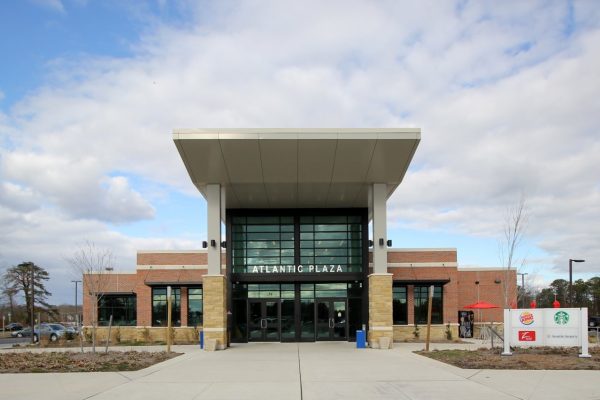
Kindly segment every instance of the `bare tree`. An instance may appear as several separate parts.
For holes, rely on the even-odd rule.
[[[507,208],[504,224],[503,235],[498,244],[499,250],[499,258],[504,270],[503,291],[504,308],[510,307],[509,300],[511,295],[509,281],[511,278],[510,270],[515,268],[518,272],[524,267],[526,260],[524,257],[520,257],[519,252],[519,248],[522,242],[527,221],[527,215],[526,200],[523,194],[514,206]]]
[[[84,295],[87,293],[92,299],[93,303],[91,309],[92,342],[93,352],[96,353],[96,329],[98,325],[98,304],[107,290],[109,282],[109,272],[114,266],[114,256],[111,250],[97,247],[93,242],[86,241],[78,247],[71,257],[68,257],[67,260],[75,273],[82,277]]]
[[[5,272],[1,275],[0,284],[0,296],[5,299],[7,305],[12,316],[16,318],[15,309],[16,299],[14,298],[18,295],[18,290],[15,285],[10,282]]]

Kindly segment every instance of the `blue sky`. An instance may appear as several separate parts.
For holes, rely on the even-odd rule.
[[[577,266],[579,278],[600,274],[600,228],[593,222],[600,218],[600,135],[597,129],[600,57],[600,7],[595,1],[485,2],[367,2],[240,2],[34,0],[7,2],[0,9],[0,68],[0,269],[29,259],[50,269],[55,302],[70,301],[72,274],[64,260],[84,238],[114,250],[121,271],[134,270],[136,249],[197,249],[204,235],[206,205],[189,180],[169,135],[174,127],[421,127],[423,138],[406,179],[388,203],[390,237],[396,247],[457,247],[460,266],[499,266],[498,243],[507,209],[526,197],[528,210],[526,237],[519,254],[532,285],[541,285],[557,277],[565,277],[569,256],[588,260]]]

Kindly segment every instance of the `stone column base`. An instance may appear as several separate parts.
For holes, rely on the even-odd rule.
[[[227,346],[227,278],[223,275],[205,275],[203,278],[203,329],[205,342],[212,339],[216,340],[216,349],[225,349]],[[204,348],[208,351],[208,346]]]
[[[392,274],[386,273],[369,274],[369,320],[368,341],[371,348],[380,348],[379,343],[379,339],[383,337],[389,338],[389,349],[393,344],[393,304],[392,293],[393,279]]]

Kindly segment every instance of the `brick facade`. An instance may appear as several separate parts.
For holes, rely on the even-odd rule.
[[[409,335],[414,329],[414,285],[428,285],[434,282],[443,283],[443,325],[451,324],[453,331],[457,322],[457,311],[478,300],[485,301],[499,305],[501,308],[475,312],[476,322],[487,321],[501,322],[505,293],[508,297],[507,305],[512,306],[516,301],[516,272],[497,269],[457,269],[457,252],[452,249],[393,249],[388,252],[388,274],[373,275],[369,279],[370,311],[370,326],[391,326],[392,304],[391,284],[407,285],[407,299],[408,325],[394,325],[394,336]],[[206,251],[188,252],[139,252],[137,256],[138,266],[135,273],[107,273],[100,275],[84,275],[83,280],[83,325],[91,325],[93,298],[89,283],[92,278],[104,280],[99,290],[108,293],[135,293],[137,297],[137,326],[150,328],[152,316],[152,286],[164,284],[181,287],[181,327],[187,326],[187,287],[202,284],[204,289],[204,316],[210,315],[215,329],[227,325],[219,319],[226,317],[226,285],[215,289],[206,282],[207,269],[206,265],[207,257]],[[226,333],[210,335],[225,343]],[[381,336],[384,330],[380,330],[375,336]],[[437,330],[442,334],[442,327]],[[225,257],[223,253],[223,266]]]

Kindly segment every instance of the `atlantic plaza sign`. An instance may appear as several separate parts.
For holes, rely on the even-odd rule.
[[[331,265],[268,265],[253,266],[247,270],[251,273],[270,274],[279,273],[288,273],[292,274],[297,273],[339,273],[344,272],[341,265],[335,265],[331,264]]]

